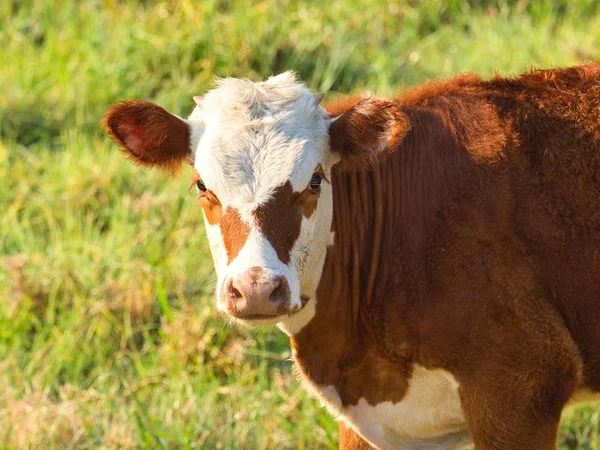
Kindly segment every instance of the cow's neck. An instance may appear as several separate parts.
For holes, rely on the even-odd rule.
[[[370,308],[382,293],[382,288],[386,283],[387,270],[382,265],[382,235],[393,225],[389,221],[394,218],[386,216],[386,194],[393,179],[390,167],[378,166],[375,170],[333,174],[333,228],[335,235],[335,244],[329,247],[318,290],[315,316],[300,332],[290,338],[297,362],[305,377],[320,385],[335,385],[338,389],[349,372],[364,371],[364,355],[369,352],[369,361],[378,364],[373,358],[380,354],[373,331]]]

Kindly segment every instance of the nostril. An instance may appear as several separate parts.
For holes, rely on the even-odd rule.
[[[230,297],[235,298],[241,298],[242,296],[242,295],[236,288],[232,287],[228,293]]]
[[[276,281],[277,285],[271,293],[269,297],[269,302],[277,306],[285,306],[289,299],[289,289],[285,279],[281,278]]]
[[[236,299],[242,298],[243,296],[239,290],[234,286],[233,281],[234,280],[230,280],[227,285],[227,289],[226,292],[228,297]]]
[[[284,291],[281,286],[279,286],[270,294],[269,299],[269,301],[274,304],[279,304],[283,303],[284,299]]]

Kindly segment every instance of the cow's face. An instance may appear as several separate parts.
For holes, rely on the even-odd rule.
[[[321,96],[313,94],[288,72],[261,83],[232,79],[221,80],[218,87],[201,98],[195,98],[197,106],[185,121],[148,102],[136,101],[118,104],[105,116],[104,125],[111,136],[136,163],[176,169],[185,157],[193,163],[193,182],[198,194],[218,278],[216,292],[218,309],[248,324],[281,324],[286,331],[293,332],[310,320],[315,311],[315,295],[331,234],[332,205],[331,168],[337,158],[330,152],[328,136],[331,118],[319,104]]]
[[[240,80],[224,80],[201,100],[188,120],[203,124],[204,130],[194,150],[194,179],[198,192],[217,275],[217,307],[231,316],[253,324],[283,323],[291,332],[314,313],[315,290],[319,280],[330,235],[332,208],[330,173],[333,159],[329,150],[328,134],[330,119],[326,111],[319,106],[320,98],[295,81],[291,74],[284,74],[258,84]]]
[[[316,294],[328,246],[334,241],[331,231],[332,203],[331,168],[339,159],[361,161],[359,148],[383,150],[392,136],[387,125],[391,119],[391,108],[369,99],[358,103],[339,118],[332,118],[319,104],[322,96],[313,94],[289,72],[260,83],[234,79],[221,80],[218,87],[202,98],[195,98],[197,106],[187,120],[180,119],[154,104],[138,100],[115,105],[104,118],[103,126],[134,163],[176,171],[187,161],[193,164],[193,182],[197,190],[218,278],[216,294],[218,308],[232,317],[249,324],[278,324],[289,333],[295,333],[311,319],[315,312]]]

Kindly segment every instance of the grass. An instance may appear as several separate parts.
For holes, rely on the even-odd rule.
[[[200,213],[187,182],[130,167],[97,128],[100,117],[112,101],[140,97],[152,100],[183,116],[192,110],[192,96],[211,88],[213,75],[257,78],[294,68],[313,89],[330,93],[370,90],[385,95],[428,78],[448,76],[463,71],[517,73],[529,67],[575,64],[599,58],[600,16],[593,0],[574,1],[380,1],[313,2],[298,0],[172,2],[62,1],[0,1],[0,8],[0,248],[0,449],[248,448],[281,449],[335,448],[338,426],[317,401],[309,397],[293,375],[287,339],[277,330],[231,329],[213,308],[213,273]],[[600,449],[600,412],[583,406],[566,412],[562,425],[561,449]]]

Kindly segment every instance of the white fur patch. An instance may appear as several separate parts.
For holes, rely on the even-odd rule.
[[[316,310],[316,301],[314,298],[310,298],[306,305],[298,312],[289,316],[282,316],[277,324],[278,327],[288,335],[292,335],[296,334],[314,317]]]
[[[351,427],[362,437],[374,446],[381,449],[421,449],[426,450],[459,449],[471,443],[462,412],[458,392],[458,384],[452,375],[440,369],[430,370],[415,365],[408,390],[404,398],[398,403],[387,402],[371,405],[362,397],[356,405],[343,408],[338,394],[333,386],[321,387],[307,383],[311,391],[315,393],[332,413]]]
[[[335,243],[335,232],[333,231],[330,232],[330,237],[328,245],[330,247],[334,245]]]
[[[204,215],[204,220],[205,228],[214,264],[217,274],[221,273],[227,266],[227,255],[220,227],[217,225],[211,225]],[[220,283],[217,287],[220,289]]]

